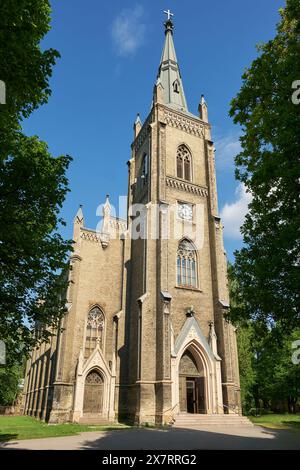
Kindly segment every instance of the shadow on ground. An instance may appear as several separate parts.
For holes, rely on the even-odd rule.
[[[92,441],[86,440],[81,447],[81,449],[173,449],[183,450],[190,449],[300,449],[300,435],[291,431],[281,430],[272,430],[264,428],[260,428],[259,436],[245,435],[235,435],[224,432],[214,432],[205,430],[175,429],[162,430],[146,429],[132,430],[125,435],[118,432],[108,433],[101,438]]]
[[[220,449],[261,449],[265,450],[286,449],[300,449],[300,434],[295,431],[270,429],[255,426],[248,428],[230,429],[198,430],[172,428],[168,429],[136,429],[86,433],[75,436],[22,441],[2,443],[2,449],[28,449],[51,450],[55,449],[102,450],[177,450]]]
[[[18,436],[18,434],[12,434],[14,433],[7,434],[9,433],[2,433],[4,434],[0,434],[0,445],[3,442],[11,441],[12,440],[16,440]]]

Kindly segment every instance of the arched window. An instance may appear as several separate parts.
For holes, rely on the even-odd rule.
[[[182,240],[178,246],[177,255],[177,286],[197,287],[197,261],[196,252],[194,246],[187,240]]]
[[[189,151],[185,145],[181,145],[178,147],[177,154],[177,177],[188,181],[191,181],[192,172],[191,171],[191,155]]]
[[[179,93],[179,81],[177,80],[176,79],[173,83],[173,90],[175,93]]]
[[[146,185],[148,181],[148,167],[149,165],[148,156],[146,153],[143,157],[141,168],[141,175],[142,185]]]
[[[86,330],[85,347],[85,352],[84,357],[88,358],[95,349],[99,343],[100,348],[103,348],[103,339],[105,319],[104,314],[98,306],[95,306],[88,314]]]

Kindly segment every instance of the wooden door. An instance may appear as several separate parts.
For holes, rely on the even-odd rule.
[[[198,408],[197,413],[205,414],[206,413],[206,409],[205,390],[205,378],[203,377],[199,377],[197,378],[196,379],[196,388],[197,400],[197,404]]]
[[[85,383],[84,398],[83,413],[102,414],[103,400],[103,381],[102,377],[99,372],[94,370],[87,375]]]

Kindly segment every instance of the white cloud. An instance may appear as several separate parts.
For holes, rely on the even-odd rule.
[[[241,145],[239,141],[239,135],[229,135],[216,140],[215,144],[216,150],[216,164],[219,169],[223,169],[226,167],[233,167],[234,161],[235,156],[241,152]]]
[[[224,235],[228,238],[238,239],[242,238],[240,228],[244,221],[245,216],[248,211],[248,204],[252,201],[252,197],[251,193],[247,192],[244,184],[240,183],[237,187],[235,191],[236,199],[233,203],[226,203],[222,209],[220,214],[224,228]]]
[[[143,44],[145,35],[146,27],[142,20],[142,17],[144,13],[144,9],[141,5],[137,5],[132,9],[123,9],[115,19],[112,25],[111,34],[117,53],[121,56],[125,57],[134,55],[138,48]]]

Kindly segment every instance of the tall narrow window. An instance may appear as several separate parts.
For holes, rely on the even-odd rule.
[[[191,181],[192,174],[191,169],[191,155],[189,151],[185,145],[181,145],[178,147],[177,154],[177,177],[188,181]]]
[[[148,181],[148,168],[149,164],[148,160],[148,156],[146,153],[143,157],[141,168],[141,175],[142,185],[146,185]]]
[[[180,286],[193,287],[197,287],[197,263],[196,252],[194,246],[187,240],[182,240],[178,246],[177,255],[177,285]]]
[[[103,348],[103,338],[105,318],[103,313],[101,309],[96,305],[88,314],[86,330],[85,347],[85,352],[84,357],[87,358],[90,356],[97,346],[98,342],[101,349]]]
[[[175,93],[179,93],[179,84],[178,80],[175,80],[173,83],[173,90]]]
[[[181,156],[179,155],[177,155],[177,177],[179,178],[183,178],[183,160]]]

